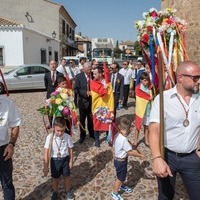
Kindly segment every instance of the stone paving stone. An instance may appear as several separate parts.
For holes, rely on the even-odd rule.
[[[14,182],[16,190],[16,200],[49,200],[51,193],[51,176],[44,177],[42,172],[43,162],[43,148],[45,140],[47,134],[45,130],[42,116],[36,110],[43,105],[45,100],[45,92],[28,92],[11,93],[10,98],[14,100],[19,108],[23,118],[23,123],[20,129],[20,135],[15,148],[14,161]],[[74,156],[75,162],[71,173],[72,185],[76,200],[109,200],[112,191],[115,174],[113,163],[113,154],[112,149],[105,140],[105,133],[102,133],[100,137],[101,141],[101,147],[99,148],[94,147],[94,141],[88,136],[83,144],[78,144],[79,134],[78,128],[75,135],[73,135],[73,140],[75,144],[74,151]],[[144,146],[143,133],[140,133],[139,150],[145,153],[146,157],[144,161],[139,159],[140,158],[130,157],[129,160],[127,182],[128,185],[133,188],[133,192],[130,194],[122,194],[125,200],[143,200],[148,199],[152,200],[157,199],[157,186],[155,176],[149,175],[148,170],[151,166],[150,154],[148,146]],[[189,199],[186,193],[180,177],[178,177],[175,200],[185,200]],[[118,116],[125,115],[132,119],[134,114],[133,99],[129,99],[129,109],[127,110],[122,109],[118,112]],[[65,200],[65,194],[62,179],[59,189],[60,200]],[[134,135],[134,129],[129,136],[129,140],[133,141]],[[2,191],[0,189],[0,199],[3,199]],[[44,121],[48,121],[46,117]]]

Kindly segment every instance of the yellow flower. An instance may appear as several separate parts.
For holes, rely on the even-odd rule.
[[[68,95],[64,93],[61,93],[60,95],[63,100],[66,100],[68,97]]]
[[[61,95],[63,93],[67,93],[67,89],[66,88],[62,88],[61,91]]]
[[[62,99],[61,98],[57,98],[56,100],[55,98],[55,104],[57,104],[58,105],[62,103]]]

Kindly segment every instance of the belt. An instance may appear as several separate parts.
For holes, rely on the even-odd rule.
[[[183,157],[190,155],[196,152],[196,150],[194,150],[189,153],[178,153],[173,151],[166,148],[165,147],[166,152],[169,152],[176,155],[176,156]]]
[[[1,146],[0,147],[0,151],[4,151],[8,144],[6,144]]]
[[[53,157],[50,159],[55,160],[61,160],[68,159],[70,157],[68,156],[64,157]]]
[[[127,160],[127,156],[126,158],[121,158],[115,157],[114,159],[118,161],[123,161]]]

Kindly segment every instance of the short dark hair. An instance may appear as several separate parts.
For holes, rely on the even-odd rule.
[[[66,78],[63,76],[59,76],[57,80],[58,84],[64,81],[66,81]]]
[[[129,118],[125,116],[123,116],[120,118],[119,125],[120,129],[122,130],[126,130],[126,131],[130,130],[131,126],[131,122]]]
[[[59,126],[57,127],[64,128],[66,125],[66,119],[63,117],[56,117],[53,124],[55,126]]]
[[[97,69],[98,73],[104,74],[103,73],[103,68],[99,66],[98,66],[94,69]]]
[[[143,62],[141,60],[137,60],[137,64],[139,62],[142,66],[143,64]]]
[[[115,65],[118,70],[119,68],[119,64],[116,62],[112,63]]]
[[[149,79],[150,79],[149,74],[146,72],[142,72],[140,76],[140,80]]]

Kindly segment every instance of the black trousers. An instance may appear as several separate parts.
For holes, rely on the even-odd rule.
[[[116,118],[116,111],[118,107],[120,96],[121,95],[117,93],[113,93],[114,97],[114,118]]]
[[[80,139],[84,140],[86,136],[85,123],[86,117],[87,119],[87,128],[89,132],[89,135],[92,137],[94,137],[94,133],[93,124],[92,115],[91,108],[89,105],[86,109],[84,106],[79,106],[79,113],[80,117],[79,115],[80,124],[79,129],[80,127]]]
[[[190,200],[198,200],[200,197],[200,159],[196,152],[186,156],[179,156],[165,149],[165,159],[169,166],[171,171],[172,171],[173,177],[160,178],[159,176],[157,179],[158,183],[158,187],[159,193],[158,200],[172,200],[174,196],[175,188],[175,183],[177,171],[179,173],[182,179],[186,189],[189,195]]]
[[[130,85],[124,85],[124,93],[123,106],[127,107],[128,98],[129,94]]]

